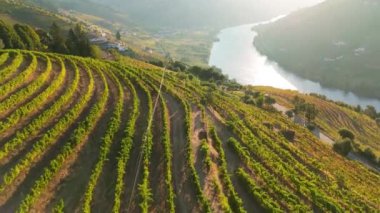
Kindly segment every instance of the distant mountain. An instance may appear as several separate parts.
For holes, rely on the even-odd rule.
[[[135,22],[152,27],[206,27],[211,26],[218,27],[222,27],[247,23],[251,23],[256,21],[265,19],[294,10],[298,8],[313,4],[321,0],[288,0],[285,2],[282,0],[273,0],[269,1],[265,0],[137,0],[90,0],[112,7],[116,9],[125,11]]]
[[[278,63],[289,71],[293,72],[303,77],[320,82],[326,86],[352,91],[358,94],[373,97],[380,98],[380,63],[379,59],[380,55],[380,2],[377,0],[329,0],[321,4],[312,8],[308,8],[293,14],[275,23],[258,27],[259,36],[255,39],[255,46],[263,53]]]
[[[81,1],[73,0],[27,0],[24,2],[32,3],[45,8],[52,10],[57,10],[61,9],[70,10],[74,10],[87,16],[94,16],[93,21],[94,23],[105,27],[112,28],[111,25],[114,23],[119,23],[128,26],[134,25],[133,24],[128,17],[126,13],[119,12],[112,8],[104,4],[100,4],[92,1],[86,0],[79,0]]]

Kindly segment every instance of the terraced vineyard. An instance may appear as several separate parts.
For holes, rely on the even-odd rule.
[[[129,59],[119,63],[52,54],[22,51],[1,51],[0,59],[0,212],[285,212],[344,212],[377,212],[380,208],[380,176],[360,165],[342,158],[304,129],[275,113],[270,113],[242,103],[234,93],[215,88],[183,73],[164,71],[159,68]],[[291,143],[283,137],[278,128],[295,130],[296,139]],[[270,129],[264,123],[276,124],[277,129]]]
[[[363,113],[359,113],[353,109],[339,105],[331,101],[310,95],[301,94],[295,91],[283,90],[267,87],[256,87],[256,89],[268,94],[277,99],[279,103],[290,108],[288,109],[294,108],[292,101],[295,96],[301,97],[306,100],[306,102],[314,104],[318,108],[319,114],[317,117],[316,122],[321,129],[337,142],[340,138],[338,132],[340,128],[345,128],[353,132],[356,137],[356,141],[364,147],[369,147],[379,154],[380,154],[380,126],[376,124],[375,120],[372,119]]]

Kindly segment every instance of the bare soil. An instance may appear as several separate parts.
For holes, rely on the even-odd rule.
[[[165,95],[166,102],[169,110],[170,119],[171,137],[173,152],[173,170],[174,188],[176,196],[175,203],[176,207],[176,211],[181,212],[200,212],[200,207],[197,201],[195,191],[192,186],[191,181],[189,177],[189,172],[187,168],[186,159],[186,142],[187,144],[186,135],[186,131],[184,127],[185,113],[179,102],[169,95]]]

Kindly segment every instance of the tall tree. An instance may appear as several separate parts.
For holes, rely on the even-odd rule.
[[[311,123],[314,119],[315,121],[316,116],[318,115],[318,111],[314,104],[305,104],[305,116],[308,122]]]
[[[14,27],[15,30],[25,45],[25,49],[26,48],[30,50],[38,50],[42,48],[42,46],[39,35],[36,33],[34,29],[27,25],[25,25],[15,24]]]
[[[4,22],[5,21],[0,20],[0,39],[2,39],[4,46],[5,49],[23,49],[25,48],[24,44],[18,35],[13,28]]]
[[[50,28],[50,33],[49,31],[52,40],[50,44],[49,45],[49,49],[54,52],[63,53],[67,53],[67,48],[65,44],[65,40],[63,36],[62,35],[62,31],[60,27],[54,22]]]
[[[116,32],[116,38],[117,40],[121,40],[121,34],[119,30]]]
[[[69,54],[87,57],[99,57],[101,51],[97,48],[91,45],[86,33],[82,26],[78,23],[74,28],[69,30],[66,42],[65,43],[67,47],[68,51]]]
[[[68,50],[70,54],[77,55],[79,55],[78,38],[73,29],[70,29],[68,33],[67,39],[66,41],[66,45]]]
[[[364,111],[364,113],[373,119],[376,119],[377,115],[377,112],[374,106],[368,105]]]

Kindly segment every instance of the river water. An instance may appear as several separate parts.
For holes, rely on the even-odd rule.
[[[320,83],[311,81],[297,76],[283,69],[279,66],[274,61],[270,61],[267,57],[259,53],[252,43],[257,34],[252,28],[258,25],[272,23],[286,16],[280,16],[271,20],[254,24],[243,25],[222,30],[218,35],[218,41],[214,42],[211,52],[209,62],[209,66],[215,66],[222,69],[223,73],[228,75],[231,79],[235,79],[240,83],[245,85],[264,86],[271,86],[276,88],[296,90],[303,93],[316,93],[324,95],[332,100],[344,102],[354,106],[359,105],[363,106],[372,105],[380,111],[380,100],[362,97],[358,96],[351,92],[332,88],[327,88],[320,85]]]

